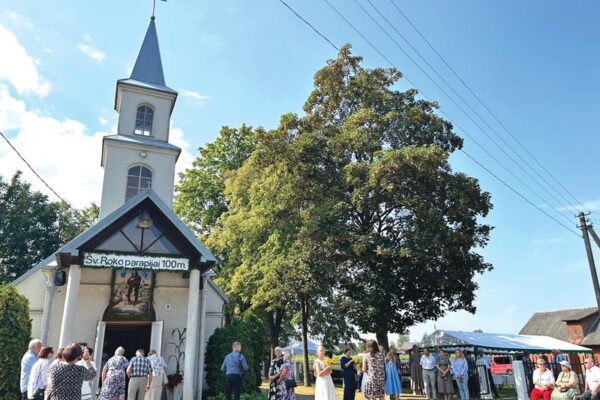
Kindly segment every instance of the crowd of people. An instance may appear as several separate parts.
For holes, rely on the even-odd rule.
[[[585,369],[584,380],[584,392],[580,394],[579,378],[577,373],[573,371],[571,363],[564,357],[560,358],[554,358],[560,366],[560,370],[557,375],[550,367],[546,358],[539,357],[536,362],[537,367],[533,373],[533,388],[530,394],[530,400],[538,400],[541,398],[544,400],[572,400],[576,398],[581,398],[584,400],[600,400],[600,368],[596,366],[592,357],[587,357],[584,362]]]
[[[435,400],[440,399],[449,400],[456,391],[461,400],[468,400],[470,396],[470,376],[475,373],[474,369],[469,367],[469,363],[474,364],[480,361],[485,367],[490,388],[494,397],[498,397],[497,389],[494,384],[491,372],[491,358],[481,350],[475,358],[470,353],[458,349],[453,352],[454,356],[437,346],[432,349],[426,348],[421,352],[418,346],[414,345],[409,355],[409,365],[411,388],[413,395],[425,395],[427,400]]]
[[[43,347],[40,340],[34,339],[29,343],[28,350],[23,356],[21,362],[20,389],[23,400],[78,400],[83,399],[118,400],[159,400],[162,396],[163,387],[166,382],[166,364],[163,358],[154,351],[150,351],[147,358],[142,348],[129,361],[124,357],[125,349],[119,346],[113,356],[101,367],[101,386],[97,393],[93,391],[93,380],[96,376],[97,372],[91,358],[94,349],[73,342],[55,352],[51,347]]]

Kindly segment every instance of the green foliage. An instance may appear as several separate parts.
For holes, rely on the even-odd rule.
[[[261,127],[254,130],[250,126],[243,125],[238,129],[225,126],[221,128],[219,135],[215,141],[199,148],[199,155],[195,160],[192,167],[180,174],[180,181],[176,188],[176,197],[173,208],[177,215],[181,218],[200,235],[209,233],[218,223],[221,214],[227,210],[227,205],[224,195],[225,182],[228,172],[239,168],[254,150],[257,135],[262,133]]]
[[[225,389],[225,376],[221,369],[222,364],[224,357],[232,351],[232,343],[239,341],[242,345],[242,352],[248,363],[249,368],[244,377],[242,388],[242,392],[247,393],[253,393],[257,392],[261,381],[261,376],[262,356],[264,352],[266,344],[266,334],[263,323],[260,319],[250,313],[243,319],[236,319],[230,324],[216,330],[208,340],[206,352],[206,380],[209,384],[209,394],[215,395]]]
[[[31,333],[31,321],[29,318],[29,302],[25,297],[19,294],[13,286],[9,285],[0,285],[0,364],[3,366],[0,369],[0,399],[19,398],[20,388],[19,389],[20,375],[20,357],[27,349]]]
[[[334,254],[342,292],[346,294],[350,319],[362,332],[373,332],[387,349],[387,332],[403,332],[415,323],[443,316],[446,311],[465,310],[474,312],[475,275],[492,269],[475,250],[486,245],[491,227],[479,222],[491,209],[490,194],[481,191],[477,180],[461,173],[454,173],[448,161],[449,154],[462,147],[462,139],[453,132],[451,124],[434,114],[438,104],[416,99],[416,91],[401,92],[391,89],[402,75],[394,69],[365,69],[360,64],[362,58],[351,55],[349,46],[343,46],[337,58],[315,74],[315,87],[304,107],[306,114],[299,124],[298,135],[310,138],[320,146],[310,145],[309,150],[321,153],[319,169],[325,177],[312,180],[328,183],[320,188],[324,199],[334,206],[336,229],[330,227],[328,240],[336,244]]]
[[[21,172],[17,172],[8,183],[0,177],[0,283],[12,281],[94,223],[98,214],[98,207],[94,204],[77,214],[64,203],[50,202],[47,196],[39,192],[31,190],[31,185],[21,179]]]

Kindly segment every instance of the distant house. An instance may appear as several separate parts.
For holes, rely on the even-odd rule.
[[[413,342],[409,341],[404,343],[398,349],[399,354],[400,353],[405,353],[405,354],[409,353],[411,351],[413,346],[416,345],[418,346],[418,342]]]
[[[591,307],[587,308],[569,309],[555,311],[534,313],[519,333],[529,335],[541,335],[553,337],[562,340],[578,345],[584,346],[592,349],[596,357],[600,357],[600,314],[597,307]]]

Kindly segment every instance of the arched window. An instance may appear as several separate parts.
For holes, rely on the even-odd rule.
[[[152,180],[152,172],[147,168],[143,166],[138,165],[130,168],[128,172],[127,180],[126,193],[126,201],[138,194],[141,191],[145,189],[151,188]]]
[[[153,109],[146,105],[142,105],[137,108],[135,129],[134,133],[139,135],[148,136],[152,135],[153,115]]]

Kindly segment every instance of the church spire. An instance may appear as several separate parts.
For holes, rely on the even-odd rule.
[[[134,67],[130,79],[142,82],[161,86],[165,86],[165,82],[157,34],[154,15],[152,17]]]

